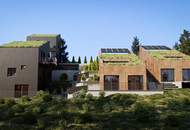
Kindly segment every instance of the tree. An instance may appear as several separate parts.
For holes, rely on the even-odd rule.
[[[134,54],[138,55],[139,51],[139,49],[140,43],[138,38],[136,37],[134,37],[134,39],[132,43],[132,47],[131,48]]]
[[[81,59],[79,55],[78,59],[78,63],[81,64]]]
[[[85,56],[84,60],[84,64],[87,64],[87,57]]]
[[[76,63],[75,58],[73,55],[72,59],[72,63]]]
[[[96,69],[98,72],[99,68],[99,57],[97,55],[96,60]]]
[[[67,46],[65,40],[61,38],[60,42],[58,44],[58,48],[59,50],[57,56],[58,63],[66,63],[70,60],[68,60],[68,54],[70,53],[66,52]]]
[[[90,60],[90,64],[94,63],[93,62],[93,57],[91,55]]]
[[[176,42],[174,46],[172,47],[175,49],[179,51],[180,51],[180,47],[178,43]]]
[[[179,41],[180,42],[179,45],[180,51],[186,54],[190,55],[190,32],[186,30],[185,31],[184,29],[183,34],[181,34]]]

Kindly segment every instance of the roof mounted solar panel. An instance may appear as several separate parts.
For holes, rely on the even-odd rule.
[[[171,50],[169,47],[165,46],[141,46],[146,50]]]
[[[126,48],[102,48],[101,51],[101,53],[130,53],[130,51]]]

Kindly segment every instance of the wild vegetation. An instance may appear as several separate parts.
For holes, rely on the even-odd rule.
[[[77,94],[75,94],[73,99],[68,100],[63,98],[55,97],[45,92],[40,91],[37,95],[32,98],[24,97],[17,100],[9,99],[0,99],[0,129],[22,130],[24,129],[28,130],[33,129],[43,130],[45,129],[50,130],[54,129],[59,130],[71,129],[75,130],[82,129],[94,129],[98,130],[101,129],[110,130],[114,129],[121,130],[131,129],[154,130],[163,129],[167,130],[188,129],[190,128],[190,89],[182,89],[180,90],[176,90],[166,91],[164,95],[140,96],[136,95],[118,94],[113,95],[104,97],[104,93],[100,93],[100,97],[95,97],[82,91]]]

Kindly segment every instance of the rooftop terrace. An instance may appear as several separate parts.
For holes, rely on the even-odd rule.
[[[0,48],[37,48],[47,43],[46,41],[14,41],[9,43],[8,43],[0,46]]]
[[[143,64],[141,60],[134,54],[101,54],[100,57],[104,62],[105,60],[107,64],[120,65],[136,65]]]
[[[190,56],[187,55],[180,52],[176,50],[163,50],[165,51],[162,50],[158,51],[160,50],[156,51],[149,51],[149,54],[153,57],[154,57],[160,60],[180,60],[178,59],[186,60],[190,60]]]

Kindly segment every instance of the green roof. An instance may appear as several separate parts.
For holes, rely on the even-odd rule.
[[[113,64],[118,65],[136,65],[143,64],[143,62],[134,54],[101,54],[100,57],[101,59],[111,61],[127,61],[126,63],[122,62],[121,63],[117,62],[113,63],[115,62],[111,63],[111,62],[109,63],[108,61],[108,64],[112,64],[115,65]]]
[[[149,53],[151,56],[156,58],[160,60],[178,60],[180,59],[185,60],[190,60],[190,56],[187,55],[180,52],[176,50],[164,50],[160,51],[149,51]]]
[[[9,43],[8,43],[0,46],[0,48],[34,48],[42,46],[42,45],[48,43],[45,41],[14,41]]]
[[[33,34],[29,36],[33,37],[56,37],[60,35],[58,34]]]

